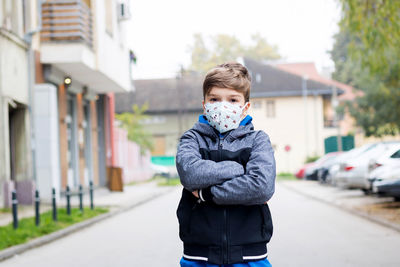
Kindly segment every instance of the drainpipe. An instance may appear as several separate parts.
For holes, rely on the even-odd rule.
[[[33,114],[34,106],[34,83],[35,83],[34,79],[35,75],[34,60],[34,55],[32,47],[32,39],[35,34],[40,32],[42,27],[42,21],[41,12],[42,0],[37,0],[36,5],[37,3],[37,8],[38,26],[37,28],[28,32],[24,35],[24,39],[28,46],[27,54],[28,64],[28,93],[29,101],[28,108],[30,124],[31,145],[32,167],[32,177],[36,184],[37,181],[36,172],[36,144],[34,122],[34,118]]]

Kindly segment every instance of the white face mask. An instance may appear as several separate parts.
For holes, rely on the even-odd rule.
[[[208,103],[205,104],[205,115],[209,124],[221,133],[227,132],[227,131],[238,128],[240,123],[243,110],[247,103],[243,107],[224,101],[220,102]]]

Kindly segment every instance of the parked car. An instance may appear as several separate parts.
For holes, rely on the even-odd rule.
[[[370,172],[368,180],[368,184],[369,184],[371,191],[373,188],[373,184],[374,182],[378,182],[386,180],[395,180],[400,178],[400,162],[397,163],[399,164],[391,164],[383,166],[381,166],[378,168],[376,168]]]
[[[341,168],[337,175],[336,180],[337,185],[341,187],[348,188],[358,188],[363,190],[366,192],[370,191],[366,187],[366,180],[371,169],[371,162],[377,158],[384,155],[389,152],[400,148],[400,142],[380,142],[382,143],[377,143],[377,145],[369,149],[355,157],[348,159],[345,163],[341,164]]]
[[[331,157],[319,166],[317,170],[317,179],[322,183],[326,183],[328,182],[327,178],[329,173],[329,169],[334,165],[337,164],[337,159],[341,157],[345,152],[340,152],[336,155]]]
[[[365,184],[363,189],[371,191],[372,189],[372,182],[376,180],[382,180],[389,179],[400,178],[400,144],[394,145],[380,156],[376,159],[370,161],[369,166],[369,174],[365,178],[364,182]]]
[[[342,170],[344,164],[347,160],[358,157],[358,156],[367,151],[373,148],[377,145],[376,143],[372,143],[370,144],[366,144],[360,147],[356,148],[354,148],[348,151],[343,153],[334,159],[334,161],[330,167],[328,168],[325,179],[326,182],[332,184],[332,185],[336,185],[337,179],[340,175],[340,173]]]
[[[305,179],[310,180],[318,180],[318,171],[323,165],[325,163],[328,161],[332,160],[332,159],[337,157],[341,152],[332,152],[324,155],[316,161],[314,163],[311,167],[307,168],[305,172]]]
[[[392,179],[380,181],[377,181],[373,183],[373,192],[379,194],[379,195],[390,196],[394,197],[396,201],[400,201],[400,178],[396,179]]]
[[[307,168],[311,168],[315,163],[316,162],[309,162],[311,163],[307,163],[300,168],[295,174],[295,176],[299,179],[303,179],[305,175],[305,173]]]

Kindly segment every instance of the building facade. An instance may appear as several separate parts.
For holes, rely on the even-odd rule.
[[[25,192],[32,192],[32,162],[30,136],[30,118],[29,99],[28,47],[24,39],[26,33],[29,29],[28,21],[24,15],[24,10],[23,1],[4,0],[0,2],[0,206],[9,205],[11,191],[15,189],[20,203],[30,203],[32,200],[32,195]]]
[[[277,162],[277,172],[293,172],[298,168],[303,165],[308,156],[320,156],[325,153],[324,140],[329,137],[337,135],[338,129],[332,122],[333,107],[332,102],[332,96],[334,92],[332,85],[312,78],[305,79],[300,75],[276,67],[245,58],[242,62],[248,69],[252,77],[252,87],[250,96],[251,108],[248,113],[253,117],[253,123],[256,130],[263,130],[269,134],[274,149]],[[117,113],[130,112],[133,104],[148,105],[147,114],[151,117],[143,121],[148,131],[152,133],[155,143],[155,148],[152,153],[153,156],[174,156],[182,133],[193,126],[203,112],[201,104],[203,99],[202,92],[203,77],[194,75],[184,75],[179,79],[139,80],[135,82],[136,92],[116,94]],[[343,90],[337,87],[337,92],[339,96],[343,94]]]
[[[35,133],[37,137],[37,156],[36,160],[37,184],[44,198],[49,199],[51,188],[56,188],[58,195],[68,186],[75,191],[79,185],[87,186],[91,180],[95,186],[105,186],[107,182],[107,168],[115,165],[114,122],[114,93],[131,91],[131,86],[129,49],[126,43],[128,13],[121,13],[121,10],[129,10],[129,2],[112,0],[102,1],[78,0],[64,1],[49,0],[41,2],[40,11],[41,31],[32,42],[36,57],[35,96]],[[51,160],[48,155],[55,155]],[[49,130],[43,131],[44,127]]]

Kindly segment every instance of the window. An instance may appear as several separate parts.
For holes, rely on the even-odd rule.
[[[272,118],[274,118],[276,116],[275,107],[275,101],[273,100],[267,100],[266,103],[266,116]]]
[[[23,9],[22,2],[10,0],[3,0],[5,1],[0,1],[0,6],[1,4],[0,11],[0,27],[3,27],[8,30],[13,32],[13,33],[18,35],[21,36],[23,35]]]
[[[114,13],[113,4],[113,0],[105,0],[105,22],[106,32],[112,36],[113,34],[113,11]]]
[[[400,158],[400,150],[398,150],[398,151],[394,153],[391,157],[392,158]]]
[[[252,102],[252,108],[255,109],[260,109],[261,107],[261,103],[262,105],[261,101],[256,101],[258,100]]]
[[[262,78],[260,73],[257,73],[255,79],[256,77],[256,82],[259,83],[261,83],[261,80]]]

